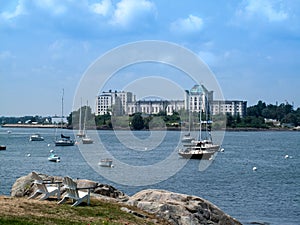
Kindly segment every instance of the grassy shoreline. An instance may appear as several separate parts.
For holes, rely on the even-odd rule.
[[[57,202],[55,198],[51,198],[48,200],[43,201],[35,200],[30,200],[26,198],[21,198],[5,196],[0,196],[0,224],[4,225],[9,224],[22,224],[29,225],[46,224],[50,225],[59,224],[67,225],[70,224],[74,225],[78,224],[113,225],[121,224],[144,225],[160,224],[165,225],[169,224],[169,223],[156,217],[153,215],[142,211],[138,209],[124,204],[111,202],[92,198],[90,207],[83,203],[82,205],[75,207],[71,207],[71,204],[67,204],[57,205]],[[121,210],[122,206],[128,208],[137,212],[145,217],[139,217]]]

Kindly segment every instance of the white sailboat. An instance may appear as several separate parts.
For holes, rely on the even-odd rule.
[[[70,138],[72,137],[63,135],[62,131],[63,129],[63,106],[64,102],[63,104],[64,95],[64,91],[63,89],[62,100],[62,107],[61,124],[61,133],[60,138],[57,138],[56,136],[55,145],[56,146],[73,146],[75,143],[75,141]]]
[[[184,144],[182,149],[179,150],[178,154],[183,157],[185,158],[196,159],[209,159],[213,155],[220,149],[220,145],[214,144],[212,140],[211,134],[208,130],[208,124],[212,122],[207,119],[207,114],[206,112],[206,120],[202,122],[202,108],[199,113],[200,113],[199,120],[200,123],[198,140],[194,140],[189,143]],[[205,125],[205,134],[206,136],[203,140],[202,135],[202,123],[206,124]],[[207,107],[209,106],[205,107],[206,111],[207,112],[209,107]]]
[[[94,142],[92,138],[88,137],[86,134],[86,125],[87,113],[87,109],[88,101],[87,104],[85,108],[85,112],[84,123],[83,133],[86,135],[82,138],[82,143],[85,144],[92,144]]]
[[[79,129],[77,134],[76,135],[76,136],[81,138],[84,137],[85,137],[85,133],[83,129],[82,128],[82,105],[81,103],[79,114]]]
[[[189,109],[189,132],[183,136],[182,140],[180,141],[183,143],[190,143],[195,140],[195,138],[191,136],[191,114]]]

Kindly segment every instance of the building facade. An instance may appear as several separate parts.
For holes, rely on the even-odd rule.
[[[238,115],[242,117],[243,117],[246,115],[247,103],[246,101],[230,100],[220,101],[222,100],[213,100],[211,106],[211,111],[213,115],[222,114],[229,114],[233,116],[237,116]]]
[[[127,114],[128,105],[131,103],[136,101],[135,99],[135,95],[131,92],[127,92],[123,91],[119,92],[117,91],[111,92],[113,91],[109,91],[107,92],[103,92],[97,97],[96,106],[96,115],[102,115],[106,114],[121,115]]]
[[[188,110],[191,112],[198,112],[202,111],[205,112],[210,111],[212,115],[223,114],[229,114],[233,116],[239,116],[243,117],[246,115],[247,103],[246,101],[230,100],[213,100],[213,91],[209,91],[202,85],[194,85],[191,90],[186,90],[185,93],[184,100],[139,100],[137,101],[135,96],[132,92],[128,92],[120,91],[122,92],[114,91],[103,92],[97,97],[96,106],[96,115],[100,115],[109,114],[117,116],[127,115],[131,115],[138,112],[149,115],[152,114],[157,114],[164,111],[167,115],[171,115],[175,112],[179,112],[181,110]]]

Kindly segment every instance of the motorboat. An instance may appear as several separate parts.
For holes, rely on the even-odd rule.
[[[4,145],[0,145],[0,150],[6,150],[6,146]]]
[[[44,136],[43,138],[40,134],[36,133],[36,134],[31,135],[29,140],[32,141],[44,141]]]
[[[60,161],[60,157],[56,154],[52,152],[49,156],[48,159],[48,161],[55,162],[59,162]]]
[[[105,167],[113,167],[112,162],[114,161],[112,159],[108,158],[100,160],[101,161],[97,164],[100,166]]]

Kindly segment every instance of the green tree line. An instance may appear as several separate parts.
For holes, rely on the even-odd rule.
[[[265,102],[259,101],[256,105],[248,107],[246,116],[242,118],[238,115],[234,116],[227,114],[227,127],[236,128],[246,127],[259,128],[268,128],[280,125],[287,126],[300,126],[300,107],[294,110],[292,105],[286,102],[287,103],[275,104],[277,105],[269,104],[267,105]]]

